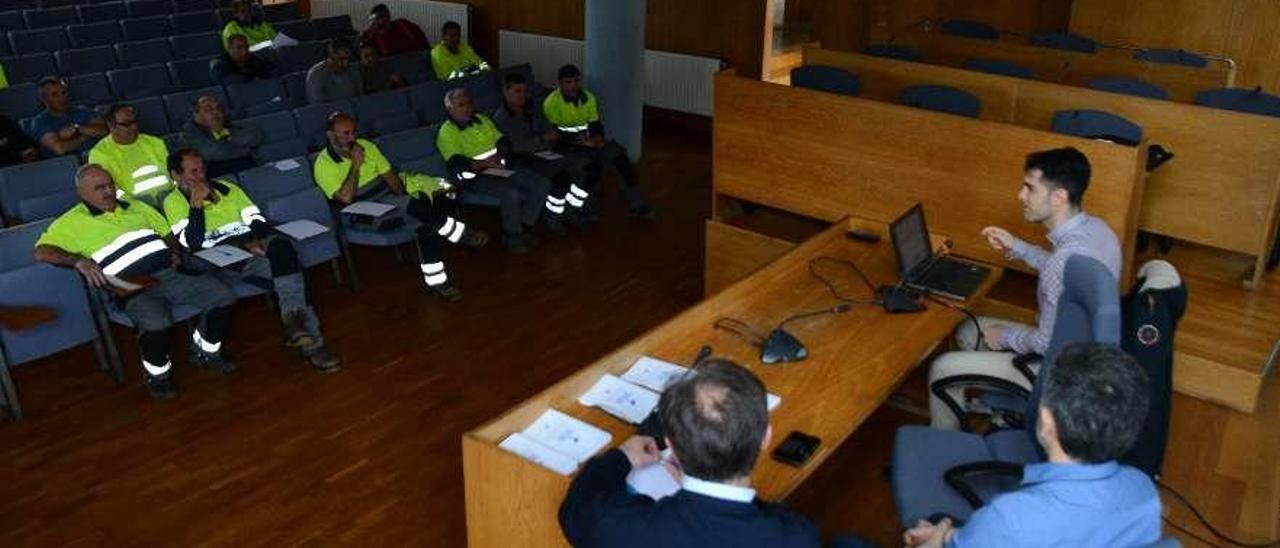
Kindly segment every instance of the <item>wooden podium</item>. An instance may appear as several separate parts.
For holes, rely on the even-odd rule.
[[[885,225],[844,219],[747,277],[467,434],[462,438],[468,541],[470,547],[566,546],[557,520],[558,508],[571,480],[497,446],[507,436],[525,428],[546,410],[554,408],[612,433],[614,447],[634,432],[634,427],[608,414],[579,404],[576,400],[605,373],[622,374],[641,356],[647,355],[688,366],[703,345],[712,345],[714,356],[732,359],[751,369],[782,402],[771,415],[775,445],[794,429],[820,437],[823,447],[804,467],[796,468],[772,460],[763,453],[752,480],[761,498],[782,500],[803,481],[889,396],[898,384],[965,318],[961,312],[931,302],[923,313],[890,315],[877,305],[856,305],[847,313],[823,315],[791,322],[786,328],[807,346],[810,356],[801,363],[765,365],[760,362],[758,349],[732,333],[712,327],[717,318],[736,318],[765,333],[796,313],[832,307],[839,303],[824,284],[810,273],[810,262],[822,256],[853,262],[878,285],[897,281],[895,261]],[[870,298],[870,291],[852,269],[825,260],[816,267],[850,298]],[[872,245],[847,239],[844,232],[854,226],[877,226],[883,241]],[[709,221],[707,231],[732,232],[734,228]],[[979,296],[998,279],[1003,271],[996,267]]]

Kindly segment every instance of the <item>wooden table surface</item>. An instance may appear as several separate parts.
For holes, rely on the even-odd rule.
[[[877,305],[855,305],[850,311],[797,320],[786,327],[808,347],[809,358],[797,363],[768,365],[759,362],[759,350],[732,333],[712,327],[718,318],[729,317],[744,321],[763,334],[793,314],[836,306],[839,302],[809,270],[812,259],[829,256],[854,262],[877,284],[896,281],[892,248],[886,239],[876,245],[851,241],[843,235],[852,221],[845,219],[738,283],[695,306],[463,437],[469,545],[563,545],[555,514],[570,480],[496,447],[509,434],[521,430],[551,407],[611,432],[614,446],[633,433],[634,427],[599,410],[582,406],[575,400],[605,373],[622,374],[643,354],[687,365],[705,343],[713,346],[713,356],[733,359],[757,373],[770,392],[783,398],[771,416],[774,439],[757,466],[752,481],[762,499],[779,500],[795,489],[890,395],[897,385],[965,318],[961,312],[931,302],[924,313],[891,315]],[[774,461],[766,455],[794,429],[822,438],[821,450],[804,466],[797,468]],[[848,297],[867,298],[870,291],[851,268],[824,261],[816,267]],[[984,293],[1003,273],[998,267],[979,293]]]

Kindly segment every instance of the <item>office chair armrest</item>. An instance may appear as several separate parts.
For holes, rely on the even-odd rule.
[[[956,417],[964,432],[973,432],[972,427],[969,423],[966,409],[948,393],[948,389],[963,387],[972,387],[989,390],[995,390],[1007,392],[1026,398],[1030,398],[1030,392],[1024,388],[1014,383],[1001,378],[978,374],[963,374],[939,379],[930,384],[930,391],[942,401]]]
[[[976,510],[985,504],[972,485],[972,480],[982,477],[996,476],[1009,477],[1020,480],[1023,473],[1023,465],[999,461],[979,461],[956,466],[949,469],[944,473],[944,481],[954,489]]]
[[[1030,368],[1032,364],[1041,362],[1043,356],[1037,353],[1029,352],[1030,353],[1020,354],[1015,356],[1012,361],[1013,366],[1034,386],[1037,374]]]

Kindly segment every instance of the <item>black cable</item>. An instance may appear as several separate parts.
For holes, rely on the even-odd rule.
[[[826,256],[820,256],[811,260],[808,265],[810,274],[825,285],[834,298],[847,303],[856,304],[881,304],[880,300],[873,296],[877,295],[877,287],[867,275],[853,262]],[[873,297],[869,298],[855,298],[842,295],[834,282],[819,273],[815,266],[822,261],[830,262],[846,266],[852,269],[866,285]]]
[[[846,312],[852,308],[852,303],[842,303],[833,307],[796,314],[785,319],[777,325],[780,330],[790,322],[797,320],[815,316],[830,314],[841,313]]]
[[[1162,516],[1162,520],[1169,526],[1187,536],[1197,541],[1213,548],[1226,548],[1221,545],[1212,542],[1205,538],[1200,536],[1184,527],[1177,524],[1172,521],[1167,517]]]
[[[1269,548],[1280,546],[1280,539],[1257,543],[1249,543],[1240,541],[1223,533],[1213,525],[1187,498],[1169,485],[1157,479],[1156,484],[1175,496],[1182,504],[1186,506],[1203,525],[1215,536],[1237,546],[1252,548]],[[1185,532],[1181,527],[1176,527]]]
[[[761,346],[766,338],[753,331],[754,330],[747,323],[735,318],[725,317],[721,317],[714,322],[713,327],[717,329],[722,329],[734,333],[744,340],[754,345]]]
[[[977,316],[967,309],[945,301],[936,297],[933,294],[925,292],[925,296],[930,300],[941,305],[961,312],[966,315],[973,324],[975,328],[975,341],[973,351],[980,351],[983,338],[982,329]]]

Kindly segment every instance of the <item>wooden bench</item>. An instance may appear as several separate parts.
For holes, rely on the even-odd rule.
[[[1047,245],[1043,229],[1025,222],[1022,207],[1016,196],[1022,183],[1024,157],[1030,152],[1070,145],[1082,150],[1091,160],[1095,176],[1085,200],[1088,210],[1108,222],[1124,245],[1126,272],[1130,269],[1145,160],[1134,148],[843,96],[742,79],[727,72],[716,76],[713,158],[714,194],[760,204],[828,222],[852,215],[889,223],[914,202],[923,202],[931,231],[945,234],[954,241],[953,253],[1027,272],[1025,264],[1009,261],[991,249],[979,232],[984,226],[1001,225],[1022,239]],[[723,220],[726,214],[717,200],[714,218]]]
[[[1121,56],[1072,52],[1010,42],[981,40],[933,33],[916,33],[902,36],[898,42],[919,48],[927,63],[960,67],[969,59],[987,59],[1011,62],[1034,70],[1038,80],[1075,86],[1086,86],[1089,81],[1099,77],[1118,76],[1135,77],[1159,85],[1167,90],[1174,101],[1191,103],[1200,91],[1232,86],[1235,70],[1213,64],[1206,68],[1199,68],[1137,60]]]

